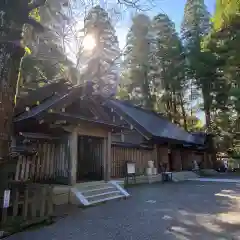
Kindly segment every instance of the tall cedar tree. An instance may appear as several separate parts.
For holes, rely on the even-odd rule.
[[[239,69],[240,61],[239,53],[240,49],[239,45],[240,37],[239,25],[240,19],[239,15],[240,13],[240,2],[236,0],[228,1],[222,1],[218,0],[216,3],[216,10],[213,19],[213,28],[207,39],[207,48],[216,56],[218,77],[215,85],[216,105],[216,109],[219,111],[216,119],[218,129],[226,134],[224,145],[229,147],[231,143],[234,150],[239,149],[239,138],[238,134],[240,131],[240,79]]]
[[[183,99],[183,95],[185,90],[185,65],[184,52],[182,44],[180,39],[176,31],[174,23],[170,20],[168,16],[164,14],[160,14],[155,16],[152,22],[152,30],[154,37],[153,45],[152,50],[151,76],[157,100],[165,103],[164,111],[169,118],[174,122],[180,124],[181,120],[183,119],[185,129],[187,129],[186,115],[184,103]]]
[[[124,55],[124,66],[127,72],[126,75],[129,79],[129,81],[127,84],[127,90],[130,95],[130,98],[133,103],[149,109],[154,109],[154,102],[152,94],[152,84],[149,77],[151,57],[151,45],[152,41],[151,28],[151,22],[148,16],[143,14],[139,14],[132,18],[132,25],[127,35],[126,44],[126,49]]]
[[[99,6],[95,6],[90,10],[85,19],[84,24],[84,30],[85,36],[92,36],[96,44],[95,48],[92,50],[87,49],[82,51],[81,56],[83,80],[87,81],[91,81],[94,83],[94,87],[95,91],[107,97],[117,94],[116,93],[119,80],[119,64],[120,52],[119,43],[116,34],[115,30],[111,23],[111,19],[109,18],[108,14],[104,9]]]
[[[45,4],[45,0],[28,3],[30,2],[26,0],[9,0],[5,1],[0,1],[0,11],[1,15],[0,22],[0,78],[0,114],[1,118],[0,127],[0,163],[4,161],[4,159],[8,157],[9,153],[9,145],[13,129],[12,130],[12,126],[14,107],[14,101],[19,72],[20,67],[22,58],[24,56],[25,52],[24,48],[21,44],[23,26],[27,23],[32,25],[36,29],[43,31],[43,27],[30,17],[29,16],[31,11],[40,6]]]
[[[208,52],[203,52],[201,48],[203,38],[207,35],[210,29],[210,15],[204,3],[204,0],[188,0],[185,6],[184,17],[181,28],[181,32],[186,53],[188,69],[188,74],[189,80],[194,80],[199,89],[201,90],[203,99],[203,108],[205,113],[206,121],[206,126],[209,130],[211,123],[211,116],[212,96],[213,82],[211,78],[214,76],[215,70],[212,70],[212,59]]]

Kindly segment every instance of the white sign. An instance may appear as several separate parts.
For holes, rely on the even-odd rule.
[[[127,173],[130,174],[135,174],[135,163],[127,163]]]
[[[10,190],[5,190],[4,193],[3,209],[4,208],[8,208],[10,203]]]

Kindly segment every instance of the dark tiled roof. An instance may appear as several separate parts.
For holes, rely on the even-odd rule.
[[[37,89],[30,91],[29,92],[27,96],[19,98],[17,101],[17,104],[15,108],[15,115],[25,112],[25,108],[35,106],[37,102],[41,102],[53,96],[55,92],[60,92],[58,93],[67,92],[68,90],[68,86],[66,82],[62,79],[59,80],[59,81],[51,83]]]
[[[115,100],[108,100],[106,104],[111,107],[115,108],[116,111],[119,110],[124,113],[129,117],[138,125],[145,129],[148,133],[154,137],[156,137],[176,140],[192,144],[202,144],[202,141],[200,141],[193,135],[192,134],[185,131],[165,118],[151,111],[145,110],[139,107],[137,107],[123,101]]]
[[[85,121],[91,123],[101,124],[107,126],[117,128],[121,128],[115,124],[111,123],[113,122],[109,122],[99,119],[92,119],[77,115],[70,114],[61,112],[54,112],[52,113],[48,113],[44,115],[44,119],[48,119],[52,121],[60,120],[59,121],[64,120],[75,123],[79,123],[79,120]]]
[[[73,98],[80,95],[81,88],[79,87],[75,87],[77,88],[72,88],[69,92],[62,95],[63,96],[55,95],[54,95],[46,100],[45,100],[38,105],[34,107],[28,111],[26,111],[22,114],[15,118],[15,122],[21,121],[29,118],[34,117],[42,112],[46,111],[52,108],[60,107],[63,108],[66,103],[66,101],[68,101],[71,99],[75,99]]]

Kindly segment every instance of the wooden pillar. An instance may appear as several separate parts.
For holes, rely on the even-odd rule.
[[[164,166],[165,164],[166,166],[166,171],[169,171],[169,164],[168,151],[168,147],[164,145],[160,145],[159,148],[159,160],[161,161],[159,161],[163,168]],[[161,170],[163,171],[164,169],[162,168]]]
[[[206,169],[208,164],[207,154],[205,151],[203,154],[203,168]]]
[[[182,170],[182,166],[181,157],[180,150],[177,148],[176,148],[172,150],[172,154],[173,168],[174,171],[180,171]]]
[[[154,167],[157,168],[157,172],[159,170],[158,167],[159,169],[158,156],[158,146],[155,144],[154,146],[152,159],[154,162]]]
[[[109,181],[111,176],[111,151],[112,140],[112,136],[111,132],[108,132],[107,145],[107,154],[106,169],[106,181]]]
[[[180,171],[183,171],[183,161],[182,157],[183,159],[182,151],[183,150],[179,149],[179,155],[180,159],[179,162],[180,160],[179,166],[180,164]]]
[[[72,185],[76,184],[77,176],[77,172],[78,166],[77,168],[78,151],[78,134],[77,130],[74,130],[70,135],[69,139],[70,145],[70,181],[71,185]]]
[[[212,154],[208,153],[207,155],[208,157],[208,161],[207,168],[211,169],[212,167],[213,169],[214,165],[212,159]]]
[[[102,152],[103,156],[102,154],[103,162],[103,177],[105,181],[107,178],[107,138],[103,138]]]

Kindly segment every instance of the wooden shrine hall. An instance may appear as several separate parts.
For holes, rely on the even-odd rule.
[[[19,100],[15,110],[14,128],[15,128],[14,144],[11,150],[19,159],[14,180],[21,181],[30,180],[38,182],[73,185],[78,182],[103,180],[107,181],[111,179],[124,177],[124,163],[130,160],[136,162],[138,174],[143,174],[149,160],[153,160],[160,173],[163,162],[167,169],[173,171],[190,170],[192,165],[192,159],[198,157],[203,167],[211,167],[210,152],[205,136],[189,133],[170,122],[162,116],[116,99],[105,99],[93,93],[91,85],[72,86],[63,80],[49,84],[31,92]]]

